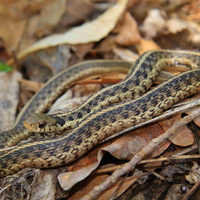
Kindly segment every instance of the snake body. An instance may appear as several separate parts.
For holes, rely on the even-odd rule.
[[[68,130],[73,128],[88,115],[93,112],[110,105],[127,100],[139,97],[142,94],[149,89],[152,84],[155,80],[163,66],[168,66],[180,64],[184,65],[191,66],[191,68],[197,68],[198,61],[197,57],[192,54],[187,55],[186,51],[159,50],[154,51],[150,51],[143,54],[130,69],[129,73],[125,79],[119,83],[109,87],[110,88],[105,88],[91,96],[80,106],[76,109],[70,112],[63,114],[40,114],[34,113],[24,121],[24,126],[31,131],[36,132],[60,132]],[[192,59],[192,55],[195,57]]]
[[[48,107],[63,91],[70,87],[74,83],[92,75],[99,75],[112,72],[114,71],[123,73],[127,73],[132,65],[131,62],[107,60],[96,60],[94,61],[87,61],[83,62],[73,65],[65,70],[61,72],[48,81],[40,91],[34,95],[34,96],[25,106],[21,111],[16,120],[14,125],[11,130],[5,131],[0,133],[0,148],[10,147],[16,145],[19,141],[27,139],[32,133],[32,132],[28,130],[24,127],[23,123],[26,118],[33,113],[38,112],[36,113],[44,112]]]
[[[18,146],[11,150],[7,151],[2,155],[0,155],[0,175],[1,177],[18,172],[21,169],[27,167],[46,168],[60,166],[68,163],[78,158],[88,151],[107,137],[115,133],[140,123],[157,116],[177,102],[189,96],[200,92],[200,69],[197,68],[200,63],[200,54],[195,52],[185,51],[159,50],[155,51],[150,51],[142,55],[136,62],[136,68],[130,71],[125,81],[133,81],[139,88],[139,94],[148,88],[155,78],[158,72],[163,65],[173,64],[177,65],[182,64],[191,67],[192,70],[182,73],[165,82],[157,87],[138,98],[115,104],[93,111],[86,115],[78,125],[65,135],[57,138],[28,143]],[[135,90],[130,90],[131,98],[135,96]],[[59,117],[66,116],[64,114],[57,116]],[[118,98],[116,90],[115,93],[116,98]],[[160,68],[153,67],[160,65]]]

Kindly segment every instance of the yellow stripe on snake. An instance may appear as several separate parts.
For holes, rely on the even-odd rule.
[[[57,138],[32,142],[20,145],[11,150],[7,151],[0,155],[0,176],[3,177],[10,174],[13,174],[26,167],[43,168],[47,168],[65,165],[78,158],[84,154],[107,137],[125,129],[146,121],[160,115],[174,104],[187,97],[200,92],[200,71],[199,67],[200,61],[200,54],[196,52],[186,51],[164,50],[153,50],[145,53],[133,64],[127,76],[122,82],[102,90],[93,95],[81,106],[70,113],[53,115],[40,115],[39,120],[37,115],[35,120],[35,114],[25,122],[27,127],[37,131],[66,131],[66,129],[73,128],[67,134]],[[0,135],[1,143],[1,147],[11,146],[21,140],[27,137],[31,132],[27,130],[22,126],[22,122],[33,112],[40,112],[51,102],[56,98],[57,94],[54,94],[54,85],[59,88],[56,93],[60,93],[64,84],[66,76],[70,79],[67,84],[71,84],[72,79],[74,81],[92,74],[94,70],[98,68],[95,73],[102,72],[107,62],[108,71],[112,71],[116,68],[120,71],[127,71],[131,64],[124,62],[119,63],[114,61],[88,61],[83,64],[76,65],[61,73],[48,82],[42,90],[31,100],[18,117],[14,127],[11,131],[7,131],[8,137],[3,131]],[[171,65],[184,65],[192,69],[175,76],[152,90],[141,96],[140,95],[149,89],[162,67]],[[32,112],[31,104],[35,106]],[[41,101],[42,106],[38,105]],[[101,68],[98,64],[104,67]],[[44,100],[44,93],[46,96]],[[74,72],[66,75],[67,73]]]

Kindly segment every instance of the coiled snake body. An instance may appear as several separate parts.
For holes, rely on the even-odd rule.
[[[7,151],[0,156],[0,175],[1,177],[18,172],[21,169],[27,167],[46,168],[60,166],[68,163],[81,156],[107,137],[122,130],[140,123],[157,116],[177,102],[189,96],[200,92],[200,71],[199,67],[200,61],[200,54],[198,53],[187,51],[159,50],[155,50],[144,53],[135,63],[135,68],[132,67],[125,80],[121,83],[111,87],[111,90],[106,89],[90,97],[78,111],[65,114],[51,115],[49,117],[54,119],[53,126],[64,130],[67,127],[74,128],[65,135],[57,138],[28,143],[18,146],[11,150]],[[174,77],[138,98],[134,99],[149,88],[162,67],[166,65],[181,65],[190,66],[191,70],[180,74]],[[49,126],[48,118],[44,126]],[[36,122],[36,128],[40,127],[40,123]],[[71,125],[71,121],[75,121],[75,125]],[[89,107],[91,112],[85,112]],[[126,101],[120,102],[123,99],[129,99]],[[3,146],[8,146],[5,142]],[[102,98],[96,98],[98,95]]]

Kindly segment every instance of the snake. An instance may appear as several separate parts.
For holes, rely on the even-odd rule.
[[[120,93],[113,91],[109,94],[111,98],[113,94],[118,100],[121,91],[124,91],[125,96],[131,93],[131,98],[125,97],[126,101],[118,101],[111,105],[94,110],[81,119],[68,133],[56,138],[31,142],[16,146],[16,147],[0,155],[0,176],[2,177],[16,173],[20,170],[27,167],[40,168],[50,168],[65,165],[77,159],[83,155],[106,138],[118,132],[158,116],[175,104],[183,99],[200,92],[200,71],[199,67],[200,61],[200,54],[197,52],[169,50],[152,50],[143,54],[135,63],[135,67],[130,70],[125,79],[129,84],[132,80],[139,89],[139,94],[148,89],[163,66],[170,64],[171,65],[183,65],[188,66],[190,70],[177,75],[142,95],[136,98],[132,98],[136,96],[134,89],[129,89],[130,93],[125,93],[128,89],[122,87],[121,89],[117,86],[114,90],[118,89]],[[64,113],[62,114],[58,114],[58,121],[61,119],[66,122],[59,124],[64,127],[67,122],[65,116],[69,115]],[[98,103],[108,100],[99,99]],[[107,94],[103,92],[103,97]],[[95,95],[91,98],[95,99]]]
[[[47,114],[35,113],[29,116],[24,122],[24,126],[29,130],[33,132],[43,133],[50,132],[65,132],[73,128],[89,114],[104,107],[126,100],[136,98],[148,90],[158,75],[162,67],[168,65],[168,66],[176,64],[194,65],[192,68],[196,67],[194,63],[193,63],[185,57],[183,61],[182,59],[183,52],[178,54],[178,52],[174,53],[174,51],[167,51],[157,50],[148,52],[142,55],[131,68],[127,76],[124,80],[119,83],[112,86],[104,89],[98,92],[91,96],[80,106],[76,109],[64,114]],[[175,56],[175,58],[172,57]]]
[[[39,113],[44,112],[53,101],[62,93],[76,82],[91,76],[97,75],[101,75],[115,71],[121,73],[128,73],[133,63],[125,61],[117,60],[116,61],[112,60],[96,60],[94,61],[84,61],[77,64],[71,66],[65,70],[60,72],[48,81],[47,82],[40,91],[35,94],[31,99],[23,108],[17,117],[13,126],[10,130],[1,132],[0,135],[0,149],[8,147],[11,147],[15,145],[20,141],[25,140],[34,133],[25,128],[23,124],[24,120],[33,113]]]

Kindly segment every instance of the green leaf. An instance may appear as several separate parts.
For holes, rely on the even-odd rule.
[[[1,63],[0,61],[0,71],[2,71],[9,72],[13,70],[13,67],[10,66],[5,63]]]

